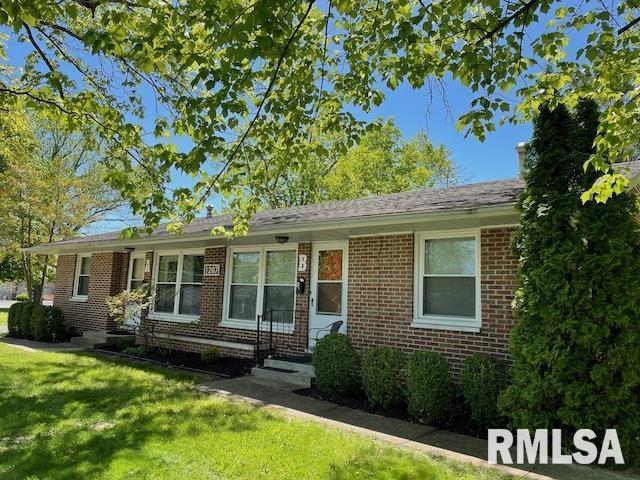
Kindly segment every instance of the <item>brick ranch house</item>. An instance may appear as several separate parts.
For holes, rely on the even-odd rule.
[[[173,348],[198,352],[215,345],[225,354],[249,358],[255,354],[257,325],[260,318],[263,331],[273,328],[276,353],[298,355],[306,353],[328,324],[342,320],[340,331],[347,334],[357,348],[386,345],[408,351],[432,349],[445,355],[457,375],[463,359],[476,351],[509,360],[508,338],[515,321],[512,307],[518,262],[510,244],[518,219],[515,206],[525,184],[518,178],[355,200],[264,211],[254,215],[248,236],[231,240],[210,235],[212,227],[231,223],[228,216],[202,218],[185,227],[182,234],[169,234],[162,225],[151,235],[132,240],[119,239],[119,231],[33,247],[32,252],[58,255],[54,302],[64,310],[66,323],[78,332],[113,329],[104,298],[148,281],[157,294],[148,317],[157,323],[157,337]]]

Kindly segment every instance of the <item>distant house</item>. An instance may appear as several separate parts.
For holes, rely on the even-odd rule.
[[[386,344],[407,351],[431,349],[441,352],[451,363],[456,374],[464,358],[478,351],[508,360],[508,336],[516,320],[512,308],[518,262],[511,248],[511,238],[518,220],[515,206],[525,184],[518,178],[355,200],[264,211],[254,215],[248,236],[229,241],[209,234],[213,227],[231,223],[229,216],[201,218],[186,226],[182,235],[168,234],[162,225],[150,236],[124,241],[114,232],[32,247],[30,252],[59,254],[54,303],[64,310],[67,324],[79,331],[112,329],[104,297],[149,281],[158,295],[148,317],[158,322],[157,334],[165,343],[184,350],[199,351],[216,344],[225,354],[247,357],[254,356],[259,322],[263,339],[270,337],[277,354],[303,355],[325,331],[321,329],[338,321],[357,348]]]

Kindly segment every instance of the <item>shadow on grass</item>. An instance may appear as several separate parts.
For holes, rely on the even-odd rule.
[[[220,401],[197,402],[188,376],[166,370],[144,367],[83,353],[67,354],[16,354],[0,365],[0,477],[5,478],[93,478],[100,475],[119,452],[139,448],[149,440],[170,440],[182,435],[197,435],[205,430],[209,432],[224,431],[240,432],[254,429],[258,413],[250,409]]]

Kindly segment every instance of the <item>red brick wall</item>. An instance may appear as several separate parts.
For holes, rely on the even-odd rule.
[[[349,242],[348,299],[348,334],[357,348],[364,348],[375,345],[393,346],[408,352],[424,349],[434,350],[443,354],[451,363],[454,375],[458,375],[463,359],[477,351],[508,360],[508,335],[515,322],[511,304],[516,285],[517,259],[511,250],[510,243],[513,227],[482,229],[480,250],[481,258],[481,290],[482,326],[479,333],[472,333],[411,327],[413,315],[414,247],[414,236],[409,234],[351,238]]]
[[[59,255],[58,260],[54,296],[54,304],[62,308],[64,312],[66,325],[74,328],[79,333],[90,330],[103,330],[115,327],[110,317],[105,302],[107,296],[116,294],[126,288],[129,254],[119,252],[100,252],[92,254],[88,300],[83,302],[72,300],[75,275],[76,255]]]
[[[516,284],[517,259],[510,250],[510,243],[513,227],[482,229],[480,250],[481,256],[481,285],[482,327],[480,333],[471,333],[410,327],[413,317],[414,239],[412,234],[390,235],[349,239],[348,294],[348,332],[358,349],[374,345],[390,345],[409,351],[432,349],[440,352],[452,363],[454,373],[458,375],[462,359],[475,352],[483,352],[508,360],[508,335],[515,322],[511,304]],[[93,255],[88,302],[71,302],[76,259],[76,255],[61,255],[59,260],[54,302],[63,308],[68,323],[79,331],[111,328],[104,298],[126,288],[128,255],[124,253],[97,253]],[[196,325],[173,322],[158,322],[157,332],[230,341],[255,342],[256,331],[221,327],[226,256],[226,247],[213,247],[205,249],[205,264],[219,263],[221,267],[220,276],[204,276],[200,320]],[[275,341],[281,353],[302,354],[307,345],[308,314],[311,260],[311,243],[298,243],[298,254],[307,254],[308,260],[307,272],[298,272],[306,281],[305,293],[296,295],[296,316],[294,334],[275,334]],[[200,352],[204,348],[201,344],[167,341],[174,346]],[[147,252],[147,259],[153,262],[153,252]],[[151,272],[145,274],[146,281],[151,279]]]
[[[256,342],[256,330],[247,330],[220,326],[223,310],[224,283],[226,262],[226,247],[214,247],[205,249],[205,264],[220,264],[220,276],[205,276],[203,282],[201,304],[201,313],[199,323],[189,324],[175,322],[159,321],[156,331],[164,333],[222,340],[236,342]],[[309,295],[311,243],[298,243],[298,255],[306,254],[309,260],[306,272],[298,272],[297,275],[305,277],[307,286],[303,294],[296,294],[296,315],[294,332],[290,334],[274,334],[274,342],[279,352],[284,353],[298,354],[303,353],[307,345],[308,311]],[[163,340],[163,344],[198,352],[207,347],[200,344]]]

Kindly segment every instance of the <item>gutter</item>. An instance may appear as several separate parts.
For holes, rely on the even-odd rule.
[[[479,218],[500,215],[515,215],[515,202],[510,203],[481,207],[476,207],[453,210],[444,210],[418,213],[412,212],[387,215],[374,215],[352,219],[299,222],[280,224],[276,223],[269,225],[250,227],[247,237],[262,235],[272,235],[280,233],[294,233],[314,231],[321,231],[344,228],[355,228],[392,225],[406,223],[413,223],[443,219],[455,220],[472,216]],[[77,252],[79,248],[86,248],[91,247],[95,251],[115,249],[120,250],[138,245],[159,245],[181,241],[201,241],[206,240],[215,241],[225,244],[229,241],[224,235],[212,236],[209,230],[183,234],[167,234],[144,236],[133,239],[114,239],[77,241],[66,243],[43,244],[23,249],[24,252],[39,254],[52,254]]]

